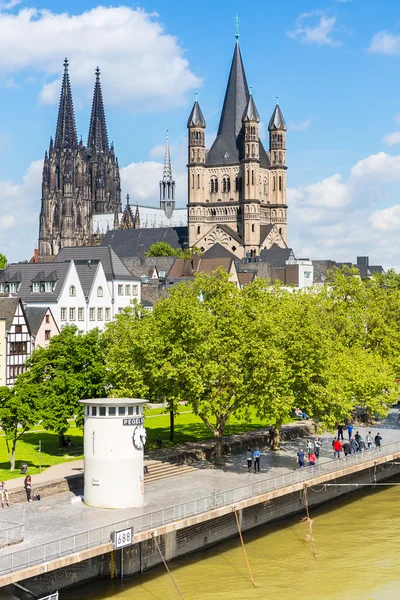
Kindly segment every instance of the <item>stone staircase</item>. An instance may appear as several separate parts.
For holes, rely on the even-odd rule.
[[[145,473],[145,483],[148,483],[162,479],[173,477],[184,473],[191,472],[196,469],[186,464],[177,464],[155,460],[145,460],[144,464],[148,469],[148,474]]]

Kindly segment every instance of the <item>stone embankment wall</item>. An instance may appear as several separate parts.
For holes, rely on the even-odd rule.
[[[198,551],[232,537],[236,537],[239,543],[238,532],[235,517],[232,509],[227,511],[225,507],[221,507],[199,516],[161,528],[156,532],[158,543],[167,561]],[[121,550],[114,553],[104,554],[76,564],[43,574],[38,577],[25,580],[22,584],[38,596],[85,582],[91,579],[109,577],[112,560],[116,567],[116,576],[120,578]],[[277,490],[269,494],[270,499],[258,502],[249,501],[246,506],[238,511],[242,530],[246,531],[260,526],[298,513],[300,518],[305,517],[304,491],[293,486],[284,490]],[[143,540],[124,550],[124,577],[134,576],[160,564],[161,560],[154,541],[148,533],[138,534]],[[356,472],[337,479],[329,477],[327,481],[334,483],[370,484],[375,474],[377,483],[400,473],[400,464],[394,463],[388,472],[388,467],[379,465]],[[338,498],[355,490],[354,487],[325,486],[319,482],[308,488],[308,500],[310,508]],[[359,489],[371,489],[363,486]],[[260,529],[260,536],[265,534]],[[161,531],[169,528],[168,532]]]

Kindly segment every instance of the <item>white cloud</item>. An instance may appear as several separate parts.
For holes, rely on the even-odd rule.
[[[11,10],[17,6],[17,5],[21,4],[22,0],[10,0],[6,1],[0,2],[0,10],[6,11]]]
[[[311,119],[308,119],[304,121],[296,124],[292,121],[289,122],[288,126],[288,130],[291,131],[302,131],[306,130],[310,127],[311,123]]]
[[[376,33],[373,37],[370,44],[369,51],[373,53],[377,53],[387,55],[393,55],[400,54],[400,37],[392,34],[386,30],[381,31]]]
[[[33,251],[38,239],[38,232],[41,185],[43,161],[39,160],[31,163],[21,183],[17,184],[5,179],[0,179],[0,204],[3,208],[0,220],[0,253],[6,254],[10,261],[29,259],[33,255]]]
[[[141,9],[133,9],[126,6],[106,7],[99,6],[81,14],[55,13],[48,10],[22,9],[18,14],[0,13],[0,73],[7,75],[33,69],[49,78],[41,92],[41,100],[45,102],[56,102],[59,95],[59,80],[64,56],[69,57],[71,82],[75,93],[80,93],[83,98],[88,99],[94,83],[94,69],[100,65],[107,103],[127,106],[135,110],[166,109],[183,103],[186,92],[201,86],[201,81],[191,70],[179,41],[172,35],[167,33],[155,14],[151,14]]]
[[[400,144],[400,131],[396,131],[391,133],[384,136],[384,142],[390,146]]]
[[[334,32],[336,23],[336,17],[329,17],[318,10],[316,10],[300,14],[296,21],[294,30],[286,33],[290,37],[298,40],[302,43],[321,45],[340,46],[341,42],[334,40],[331,34]],[[310,19],[312,20],[312,24],[310,24]]]
[[[360,160],[353,166],[346,180],[338,173],[315,183],[288,189],[289,223],[289,242],[298,256],[308,256],[312,258],[323,258],[341,261],[354,261],[357,255],[370,255],[371,264],[400,264],[400,250],[398,244],[398,238],[400,231],[400,198],[398,192],[398,182],[400,182],[400,156],[391,156],[383,151]]]

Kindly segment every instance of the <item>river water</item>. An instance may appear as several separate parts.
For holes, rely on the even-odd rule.
[[[256,586],[251,584],[239,538],[231,539],[216,546],[172,562],[169,566],[185,600],[263,600],[267,599],[288,600],[383,600],[400,598],[400,485],[359,492],[310,511],[317,557],[313,557],[306,524],[301,521],[301,515],[244,533],[245,543]],[[180,597],[164,567],[159,567],[132,579],[123,581],[98,581],[61,593],[61,600],[101,600],[105,599],[128,600],[179,600]]]

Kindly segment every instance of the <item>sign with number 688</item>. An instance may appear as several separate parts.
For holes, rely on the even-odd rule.
[[[132,527],[124,529],[115,532],[114,543],[114,548],[117,549],[127,546],[132,545],[133,541],[133,529]]]

